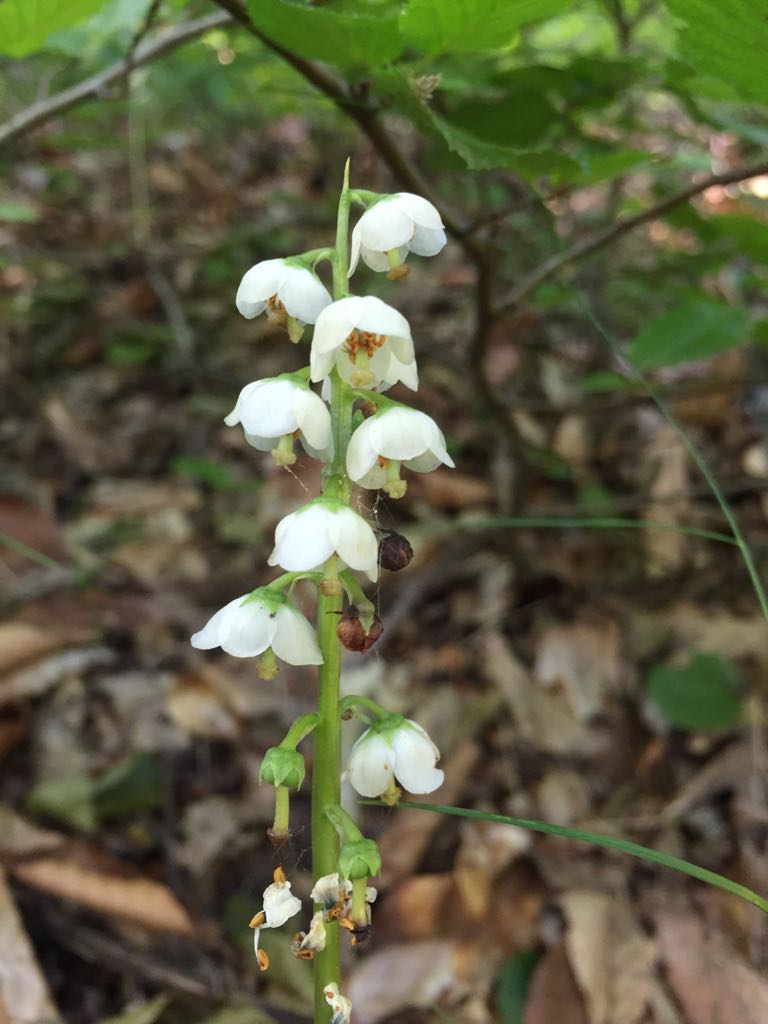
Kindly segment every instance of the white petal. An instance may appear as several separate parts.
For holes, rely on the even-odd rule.
[[[402,361],[390,352],[386,370],[381,373],[381,380],[382,390],[386,389],[401,381],[414,392],[418,389],[418,374],[416,360]]]
[[[324,381],[329,375],[333,367],[336,360],[336,353],[334,349],[324,353],[320,353],[316,348],[313,340],[312,346],[310,352],[310,377],[313,382],[317,382]]]
[[[277,524],[275,538],[275,547],[268,561],[270,565],[279,565],[289,571],[311,571],[323,565],[334,551],[334,546],[329,534],[329,524],[333,519],[333,514],[322,504],[312,504],[294,513],[290,514]]]
[[[235,599],[219,610],[211,617],[203,628],[192,636],[191,643],[194,648],[206,650],[212,649],[220,645],[221,631],[222,624],[230,610],[235,608],[244,600],[245,595]]]
[[[373,579],[378,578],[378,543],[371,527],[363,518],[349,508],[345,508],[336,513],[333,531],[334,546],[339,555],[350,568],[370,574],[374,573]]]
[[[332,1014],[330,1024],[348,1024],[351,1020],[352,1003],[350,999],[346,997],[339,992],[338,986],[335,982],[326,985],[323,991],[326,1001],[331,1008]]]
[[[433,229],[421,227],[417,227],[409,246],[411,251],[419,255],[427,257],[437,255],[446,245],[447,239],[445,230],[441,228]]]
[[[350,278],[356,270],[359,259],[361,242],[360,235],[359,222],[355,226],[352,233],[351,241],[350,264],[348,274]]]
[[[387,272],[392,268],[387,254],[364,246],[361,246],[361,255],[364,263],[371,269],[377,272]],[[409,245],[403,245],[398,247],[398,257],[400,264],[405,260],[409,251]]]
[[[315,630],[306,618],[296,609],[287,603],[278,609],[275,618],[276,627],[271,645],[277,657],[291,665],[318,665],[323,663],[323,657],[318,645]]]
[[[322,310],[332,302],[332,298],[318,277],[309,269],[287,266],[287,274],[277,293],[288,314],[305,323],[314,324]]]
[[[346,455],[347,473],[352,480],[358,482],[375,466],[379,452],[373,446],[373,437],[371,428],[372,420],[366,420],[354,431],[350,439]]]
[[[279,440],[279,436],[265,437],[260,435],[252,434],[246,432],[245,437],[248,444],[260,451],[270,451],[274,449]]]
[[[291,882],[283,882],[270,884],[264,892],[263,901],[263,907],[267,920],[263,927],[273,928],[279,927],[301,910],[301,901],[290,892]]]
[[[238,411],[240,420],[246,433],[253,434],[260,437],[278,437],[295,431],[299,425],[293,408],[297,400],[301,401],[304,388],[290,380],[271,379],[261,382],[262,387],[256,388],[238,400]]]
[[[358,324],[362,309],[361,304],[363,300],[358,297],[353,296],[336,301],[325,307],[319,315],[316,322],[312,343],[312,352],[321,355],[335,350],[342,345],[350,333]]]
[[[443,224],[439,212],[432,203],[420,196],[406,192],[401,192],[397,194],[396,202],[412,219],[417,226],[432,229],[443,229]]]
[[[228,612],[222,623],[220,634],[220,645],[225,652],[237,657],[254,657],[264,652],[271,644],[275,633],[276,625],[268,609],[258,601],[251,601],[242,605],[242,601],[237,607],[228,606]]]
[[[225,418],[224,422],[230,426],[237,425],[240,421],[240,412],[243,405],[252,395],[269,382],[266,380],[259,380],[247,384],[241,391],[239,395],[234,408]]]
[[[310,895],[311,900],[315,903],[330,907],[341,899],[351,897],[352,889],[352,884],[348,879],[341,880],[338,872],[318,878]]]
[[[356,319],[355,326],[364,331],[400,338],[411,339],[410,328],[406,319],[393,307],[374,296],[366,296],[359,299],[360,306]]]
[[[299,388],[293,395],[293,412],[297,424],[309,444],[315,449],[319,450],[326,449],[332,441],[332,425],[330,412],[322,398],[308,388]]]
[[[283,259],[274,259],[260,262],[248,270],[242,279],[236,295],[236,305],[239,311],[244,317],[251,319],[264,310],[267,299],[276,294],[286,275],[286,265]]]
[[[385,253],[410,241],[414,231],[414,221],[396,199],[380,201],[364,213],[358,222],[361,244],[369,249]]]
[[[393,735],[392,743],[394,754],[394,771],[397,779],[407,791],[416,794],[424,794],[433,792],[442,784],[444,777],[443,771],[436,768],[439,752],[425,731],[415,723],[408,721]]]
[[[387,789],[393,778],[394,766],[393,752],[388,743],[380,736],[367,730],[356,742],[349,755],[346,775],[354,789],[362,796],[370,798],[377,797]]]
[[[438,428],[432,419],[421,411],[400,407],[393,407],[370,419],[373,437],[372,442],[377,452],[386,458],[401,461],[415,458],[429,450],[433,441],[438,442]]]
[[[433,451],[428,451],[410,460],[403,460],[403,465],[410,470],[415,472],[424,473],[431,472],[444,462]],[[453,462],[446,455],[446,463],[453,468]]]

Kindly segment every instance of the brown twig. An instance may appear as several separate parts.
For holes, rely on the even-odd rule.
[[[0,145],[11,141],[60,114],[88,100],[100,97],[112,85],[123,80],[132,70],[155,61],[173,50],[215,28],[229,24],[232,18],[224,12],[218,12],[183,24],[138,47],[135,52],[74,86],[44,100],[38,101],[15,115],[0,127]]]
[[[517,285],[499,300],[495,310],[497,314],[514,308],[542,283],[555,275],[566,265],[584,258],[602,249],[636,228],[657,219],[676,207],[714,186],[724,186],[768,174],[768,161],[749,167],[712,175],[693,184],[639,213],[616,221],[588,239],[578,242],[565,250],[550,257],[519,281]]]

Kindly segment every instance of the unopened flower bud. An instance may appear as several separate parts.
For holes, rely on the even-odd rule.
[[[378,616],[374,615],[370,628],[366,631],[360,619],[359,611],[355,606],[351,606],[342,613],[336,632],[343,646],[349,650],[364,653],[370,649],[383,633],[383,626]]]
[[[390,532],[387,536],[383,537],[379,544],[378,560],[380,567],[392,571],[398,571],[404,568],[411,562],[414,553],[411,545],[405,537],[395,532]]]
[[[365,879],[379,874],[381,870],[381,858],[377,844],[374,840],[364,838],[344,843],[341,848],[338,861],[339,874],[344,878],[352,880],[359,879]]]
[[[261,782],[266,782],[276,787],[281,786],[298,789],[302,784],[305,774],[305,766],[304,757],[297,751],[278,746],[267,750],[261,765],[259,777]]]

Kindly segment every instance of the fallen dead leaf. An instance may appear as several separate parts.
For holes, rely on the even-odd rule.
[[[623,894],[581,890],[567,893],[560,899],[568,924],[566,935],[566,947],[574,974],[587,1006],[590,1024],[644,1024],[657,982],[655,975],[655,942],[640,930],[628,900]]]
[[[537,648],[534,672],[536,680],[547,688],[562,688],[573,711],[583,722],[602,711],[606,695],[621,688],[627,675],[622,655],[621,630],[615,621],[604,618],[548,627],[541,636]]]
[[[11,1024],[28,1024],[39,1021],[58,1022],[60,1018],[21,918],[16,908],[4,871],[0,867],[0,950],[0,1020],[7,1021]]]
[[[101,667],[111,664],[116,660],[117,654],[109,648],[101,646],[88,646],[59,651],[41,659],[28,667],[7,675],[0,680],[0,707],[40,696],[66,679],[81,674],[94,668]]]
[[[768,980],[752,969],[738,956],[721,935],[707,928],[703,922],[684,911],[677,913],[662,908],[655,916],[660,958],[665,968],[668,983],[689,1024],[764,1024],[768,1017]]]
[[[453,1002],[476,994],[488,987],[496,966],[491,950],[442,940],[403,944],[378,951],[367,958],[353,973],[348,983],[346,993],[353,1003],[356,1024],[374,1024],[409,1007],[429,1007],[440,1001]]]
[[[651,522],[667,522],[684,523],[690,519],[690,503],[687,496],[689,465],[689,455],[675,429],[666,423],[660,423],[654,430],[642,456],[643,459],[656,466],[656,472],[650,487],[650,501],[643,511],[642,517]],[[684,534],[672,530],[646,529],[643,533],[649,575],[657,576],[664,575],[679,568],[685,556],[688,540]]]
[[[89,845],[31,827],[24,835],[24,821],[10,812],[10,821],[15,823],[15,837],[9,846],[7,838],[0,849],[0,853],[13,877],[23,883],[105,914],[133,922],[150,929],[188,936],[198,934],[198,929],[183,906],[168,887],[135,871],[123,862]],[[32,853],[35,846],[46,852]]]
[[[537,965],[532,978],[523,1018],[523,1024],[589,1024],[579,991],[562,944],[549,950],[542,958]]]

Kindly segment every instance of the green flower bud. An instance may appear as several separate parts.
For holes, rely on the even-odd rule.
[[[380,874],[382,862],[378,847],[375,841],[367,838],[362,838],[349,842],[345,842],[341,848],[338,861],[339,874],[344,878],[352,880],[366,878]]]
[[[279,746],[268,749],[261,764],[260,773],[260,781],[269,783],[277,787],[281,786],[298,789],[303,781],[305,774],[305,766],[304,757],[296,751]]]

